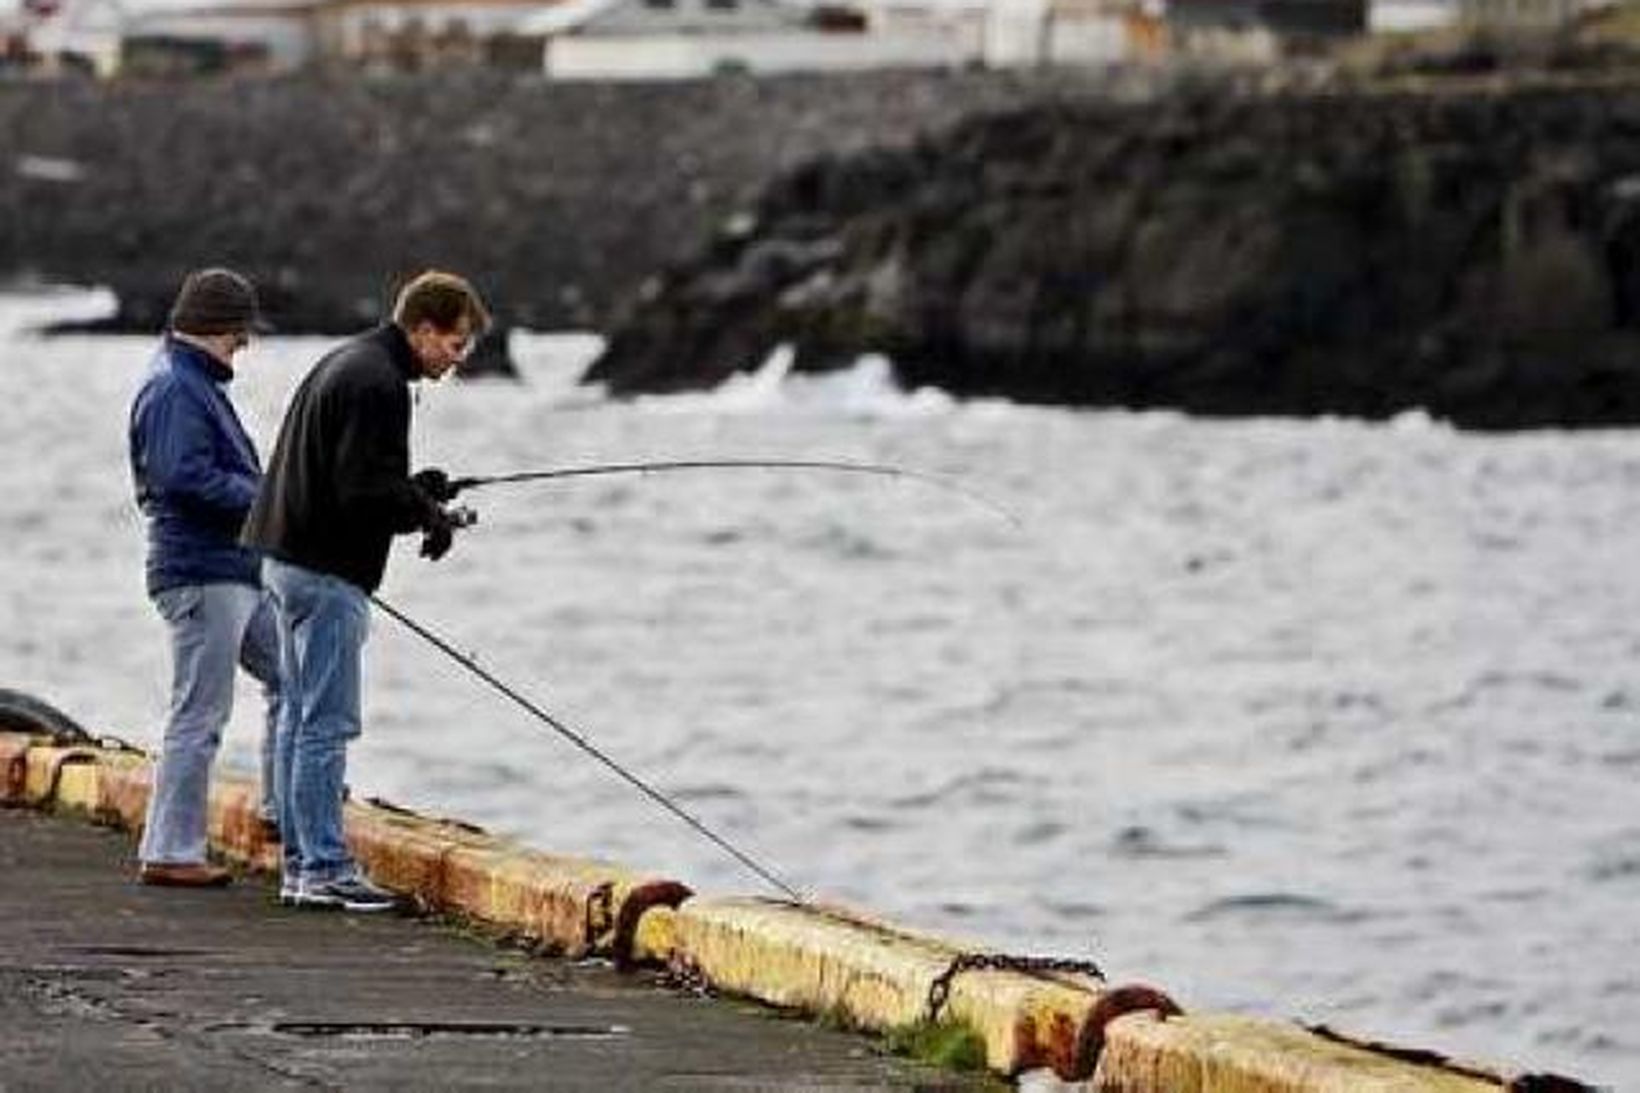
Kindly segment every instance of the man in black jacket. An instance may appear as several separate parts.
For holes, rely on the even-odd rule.
[[[345,844],[342,813],[347,743],[361,732],[360,695],[361,655],[369,623],[369,596],[380,585],[392,536],[421,530],[423,555],[437,560],[450,548],[454,521],[442,505],[452,497],[446,475],[434,469],[409,474],[410,382],[440,378],[462,361],[489,324],[489,315],[471,284],[452,274],[429,270],[410,281],[397,296],[392,321],[351,339],[319,361],[298,388],[287,409],[276,446],[241,538],[264,554],[262,577],[277,607],[286,716],[280,727],[275,765],[276,797],[284,850],[281,899],[292,905],[366,911],[390,909],[397,900],[365,879]]]

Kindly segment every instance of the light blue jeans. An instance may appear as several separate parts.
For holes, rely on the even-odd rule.
[[[236,661],[264,687],[266,718],[261,748],[263,811],[272,814],[274,749],[282,708],[277,633],[272,603],[259,587],[227,582],[173,587],[154,594],[153,600],[169,630],[173,671],[171,704],[139,852],[141,861],[155,863],[193,863],[206,861],[207,802],[211,769],[232,709]]]
[[[269,558],[263,560],[263,582],[275,601],[285,693],[289,696],[278,732],[275,766],[276,799],[283,842],[285,883],[332,881],[359,872],[344,840],[343,809],[347,744],[361,733],[361,653],[369,628],[369,601],[360,588],[340,578]]]

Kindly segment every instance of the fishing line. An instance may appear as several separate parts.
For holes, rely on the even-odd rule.
[[[918,481],[961,497],[988,510],[1006,520],[1018,530],[1023,530],[1023,523],[1017,515],[992,499],[958,482],[925,472],[890,465],[845,461],[811,460],[713,459],[626,463],[572,467],[483,476],[471,476],[451,479],[449,485],[453,495],[463,490],[490,485],[632,473],[637,474],[714,469],[790,469],[821,470],[864,474]]]
[[[702,822],[617,762],[572,729],[484,669],[470,656],[462,653],[432,631],[373,594],[371,598],[375,605],[410,630],[467,669],[488,685],[518,705],[677,817],[761,878],[797,903],[805,904],[809,901],[798,891],[756,860],[711,830]]]

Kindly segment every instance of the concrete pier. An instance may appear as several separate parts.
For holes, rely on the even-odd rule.
[[[1560,1075],[1508,1070],[1277,1020],[1183,1008],[1162,989],[1143,983],[1109,983],[1097,968],[982,951],[844,906],[696,893],[685,884],[613,863],[542,852],[454,820],[425,817],[376,799],[345,806],[349,846],[371,877],[420,907],[526,940],[534,950],[618,961],[629,974],[587,961],[526,959],[429,923],[284,910],[254,878],[228,891],[179,891],[136,886],[129,834],[141,828],[154,772],[147,757],[112,737],[94,738],[42,703],[1,691],[0,803],[37,809],[0,812],[0,1018],[0,1089],[285,1087],[449,1088],[473,1085],[543,1088],[970,1088],[987,1079],[919,1068],[884,1055],[878,1041],[832,1032],[838,1024],[904,1039],[934,1032],[998,1076],[1114,1093],[1571,1093],[1592,1088]],[[258,819],[255,784],[219,771],[208,806],[212,851],[261,877],[271,876],[278,858]],[[708,984],[718,997],[708,1003],[666,983]]]
[[[29,809],[3,808],[0,825],[0,1090],[195,1090],[291,1088],[494,1089],[983,1088],[990,1079],[931,1070],[885,1054],[874,1041],[752,1005],[697,997],[665,985],[654,972],[616,973],[604,963],[541,959],[463,935],[452,927],[390,915],[359,916],[281,908],[266,880],[251,876],[223,890],[160,889],[136,884],[130,835]]]

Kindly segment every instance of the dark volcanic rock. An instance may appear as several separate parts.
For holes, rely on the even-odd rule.
[[[706,385],[759,363],[782,341],[796,346],[798,368],[831,369],[868,350],[888,353],[903,384],[1053,403],[1177,407],[1204,413],[1343,414],[1382,417],[1414,406],[1476,428],[1640,422],[1640,82],[1566,86],[1444,94],[1191,95],[1138,107],[1047,102],[970,121],[910,149],[818,158],[773,183],[743,231],[718,233],[692,260],[676,264],[638,299],[587,376],[623,393]]]
[[[1024,100],[1028,85],[1015,77],[983,73],[861,74],[845,77],[727,78],[677,83],[563,84],[478,72],[372,81],[318,76],[162,84],[0,83],[0,276],[111,286],[119,300],[119,329],[157,330],[185,271],[203,264],[233,264],[256,278],[274,324],[282,330],[344,334],[378,318],[399,279],[429,265],[457,269],[476,280],[503,323],[541,329],[598,327],[618,300],[756,194],[767,179],[819,153],[906,142],[973,109]]]

